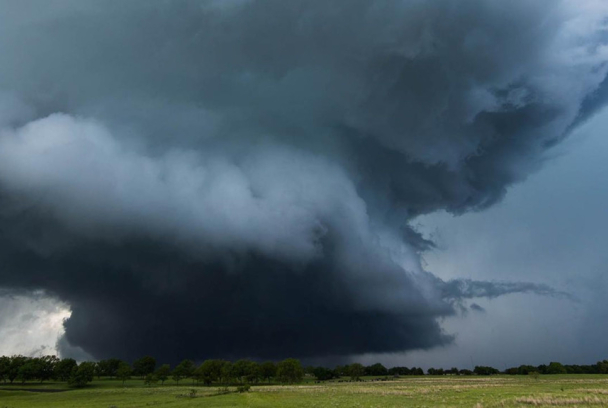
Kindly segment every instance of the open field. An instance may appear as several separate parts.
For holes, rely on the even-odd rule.
[[[565,406],[569,407],[608,406],[608,375],[545,375],[537,379],[521,376],[463,377],[404,377],[390,381],[349,383],[330,382],[322,384],[307,383],[293,386],[269,385],[253,386],[250,393],[234,393],[218,395],[218,387],[193,386],[189,384],[148,387],[138,380],[127,381],[124,388],[119,380],[98,380],[85,389],[69,389],[63,384],[20,384],[0,386],[0,408],[68,408],[182,407],[358,407],[362,408],[385,407],[545,407]],[[195,397],[188,396],[193,388],[197,391]],[[42,390],[63,390],[60,392],[38,392]]]

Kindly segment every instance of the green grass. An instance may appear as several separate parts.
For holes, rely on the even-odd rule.
[[[366,381],[357,383],[343,382],[330,382],[322,384],[307,383],[293,386],[268,385],[254,386],[250,393],[238,394],[216,395],[218,387],[193,386],[187,381],[177,387],[170,381],[164,386],[147,387],[139,380],[128,381],[123,388],[121,381],[111,380],[97,380],[85,389],[69,389],[62,383],[0,385],[0,408],[68,408],[189,407],[358,407],[362,408],[407,407],[544,407],[566,406],[573,407],[608,406],[608,375],[568,375],[552,376],[546,375],[536,379],[524,376],[462,377],[403,377],[399,379],[381,382]],[[46,393],[6,390],[19,388],[42,389],[62,389],[66,392]],[[196,398],[188,397],[190,389],[197,389]]]

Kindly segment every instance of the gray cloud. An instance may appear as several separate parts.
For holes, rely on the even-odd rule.
[[[441,210],[459,213],[484,208],[502,199],[507,187],[539,168],[547,150],[601,104],[608,57],[604,41],[606,7],[590,1],[582,8],[569,1],[510,2],[474,1],[465,5],[449,2],[352,1],[347,8],[340,2],[237,1],[233,2],[49,2],[34,9],[26,2],[0,4],[0,49],[7,61],[0,69],[0,243],[1,279],[6,288],[44,289],[70,304],[73,316],[66,322],[66,341],[97,357],[132,357],[149,352],[165,359],[233,355],[254,357],[311,356],[396,351],[447,344],[453,339],[441,330],[436,319],[454,314],[459,300],[521,292],[553,296],[561,294],[545,285],[457,280],[444,282],[422,268],[419,253],[433,246],[409,225],[415,216]]]
[[[472,303],[470,306],[470,309],[475,311],[485,313],[486,311],[483,307],[476,303]]]
[[[455,279],[444,282],[443,291],[444,298],[464,299],[479,298],[486,298],[490,299],[513,293],[531,293],[539,295],[570,299],[575,300],[571,295],[565,292],[556,290],[545,284],[536,284],[528,282],[504,282],[476,281],[469,279]]]

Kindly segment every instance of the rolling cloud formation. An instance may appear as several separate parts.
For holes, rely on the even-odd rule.
[[[72,306],[72,314],[65,324],[67,341],[98,358],[114,356],[130,359],[149,353],[169,362],[187,357],[316,357],[411,350],[447,344],[454,338],[440,329],[438,319],[455,313],[461,301],[518,292],[566,296],[546,286],[520,282],[443,281],[421,266],[420,253],[434,246],[410,226],[416,216],[444,209],[456,214],[483,209],[501,200],[510,185],[523,180],[547,159],[549,150],[604,104],[608,91],[608,7],[601,1],[548,0],[400,1],[141,1],[0,2],[0,251],[0,283],[7,290],[44,290]]]

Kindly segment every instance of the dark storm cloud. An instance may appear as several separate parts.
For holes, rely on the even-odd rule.
[[[66,322],[66,340],[96,357],[154,355],[172,361],[182,357],[231,356],[265,357],[342,355],[427,348],[451,342],[452,337],[441,331],[436,319],[455,313],[460,300],[522,292],[554,296],[560,293],[542,285],[455,280],[445,283],[421,267],[419,253],[434,246],[410,225],[413,217],[442,209],[458,214],[498,202],[510,184],[522,180],[543,162],[545,149],[565,137],[596,90],[606,77],[603,6],[590,1],[578,9],[570,1],[461,2],[431,1],[338,2],[262,1],[92,2],[68,1],[0,3],[0,53],[6,58],[0,70],[0,277],[5,288],[44,289],[70,304],[73,316]]]

